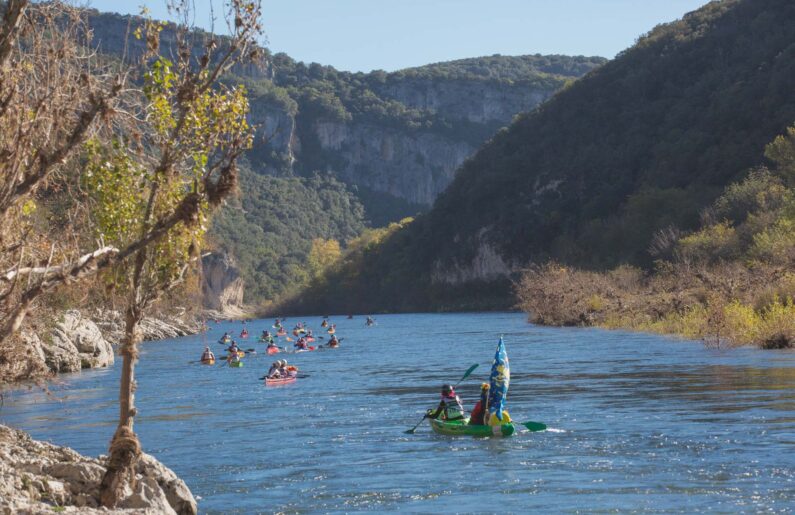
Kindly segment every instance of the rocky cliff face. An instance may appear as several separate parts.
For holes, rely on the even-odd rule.
[[[379,91],[384,96],[395,100],[411,108],[434,112],[454,120],[464,120],[475,123],[482,124],[497,122],[502,125],[507,125],[516,114],[531,110],[554,94],[556,90],[532,85],[457,79],[450,80],[405,78],[386,83]]]
[[[426,131],[405,131],[376,124],[349,124],[319,120],[311,127],[323,150],[338,157],[330,161],[325,171],[336,173],[344,181],[359,185],[419,204],[430,205],[436,197],[451,181],[457,168],[475,149],[470,143],[457,141]]]
[[[252,101],[252,121],[259,126],[255,147],[249,157],[255,170],[271,174],[326,172],[334,174],[348,183],[360,186],[417,204],[429,206],[454,178],[456,169],[498,128],[508,124],[516,114],[534,109],[557,91],[550,86],[514,85],[502,82],[407,78],[385,83],[376,88],[382,98],[434,119],[434,123],[414,124],[397,123],[385,117],[355,116],[342,120],[321,116],[292,115],[277,104],[262,100]]]
[[[204,282],[203,291],[206,308],[223,313],[242,310],[243,305],[243,299],[245,287],[245,283],[232,257],[227,254],[212,253],[205,256],[202,261]]]

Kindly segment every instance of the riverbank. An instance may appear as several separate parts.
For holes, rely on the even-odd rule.
[[[750,345],[765,349],[795,348],[795,306],[793,299],[795,276],[784,267],[748,267],[740,263],[696,267],[684,264],[669,264],[649,273],[627,266],[604,272],[578,270],[552,263],[526,271],[517,289],[521,307],[526,311],[531,322],[541,325],[597,327],[673,335],[700,340],[710,347],[730,347]]]
[[[90,311],[68,310],[58,315],[44,315],[30,325],[28,329],[20,335],[22,345],[16,353],[17,361],[6,365],[14,370],[4,370],[4,376],[11,383],[44,379],[60,373],[78,372],[84,369],[109,367],[115,360],[115,346],[121,343],[124,335],[124,314],[114,310],[98,309]],[[172,313],[146,317],[141,324],[144,341],[160,340],[195,334],[201,330],[201,323],[196,317],[183,310],[177,310]]]
[[[119,509],[109,510],[99,507],[99,486],[106,469],[106,457],[92,458],[84,456],[71,449],[32,439],[27,433],[0,424],[0,512],[8,514],[17,513],[50,513],[54,512],[79,513],[134,513],[192,515],[197,513],[196,501],[185,483],[170,470],[150,455],[143,454],[137,469],[138,486],[119,504]]]

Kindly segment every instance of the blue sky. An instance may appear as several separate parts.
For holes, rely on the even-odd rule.
[[[657,24],[674,20],[704,4],[705,0],[318,0],[262,0],[267,44],[274,52],[282,51],[299,60],[324,64],[351,71],[392,70],[452,59],[497,54],[509,55],[536,54],[598,55],[612,58],[618,52],[632,45],[638,36],[647,32]],[[138,13],[142,4],[147,5],[156,19],[167,17],[163,0],[89,0],[89,5],[103,11]],[[194,0],[197,9],[196,24],[209,29],[209,0]],[[215,6],[221,6],[221,0],[213,0]]]

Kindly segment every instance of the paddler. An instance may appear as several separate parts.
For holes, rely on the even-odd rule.
[[[460,399],[455,392],[452,386],[446,384],[442,386],[441,395],[441,399],[436,411],[430,410],[426,413],[427,418],[438,419],[441,415],[441,419],[445,421],[455,421],[465,419],[465,412]]]
[[[280,370],[279,370],[282,377],[289,377],[291,374],[291,368],[295,370],[295,367],[288,367],[288,363],[287,360],[280,360],[281,365]]]
[[[200,361],[204,362],[212,360],[215,360],[215,357],[211,350],[209,346],[206,346],[202,355]]]
[[[475,406],[472,412],[471,412],[469,424],[472,425],[485,425],[486,420],[485,419],[487,409],[489,389],[490,387],[488,383],[481,383],[481,392],[480,399]]]
[[[330,347],[335,348],[339,346],[339,342],[336,336],[337,335],[332,335],[331,338],[328,343],[328,347]]]
[[[247,329],[244,328],[241,332],[240,335],[241,338],[247,338],[249,334],[247,330]]]
[[[307,343],[305,338],[304,337],[300,337],[293,346],[297,348],[298,349],[307,349]]]
[[[324,328],[328,327],[328,323],[327,320],[324,319],[321,324],[321,327]]]
[[[266,375],[267,378],[272,379],[281,378],[281,370],[282,364],[281,359],[277,361],[272,363],[271,367]]]
[[[220,339],[219,338],[219,343],[228,343],[228,342],[231,338],[230,334],[227,332],[226,331]]]
[[[230,353],[234,353],[236,356],[240,350],[236,341],[233,340],[231,346],[226,350]]]

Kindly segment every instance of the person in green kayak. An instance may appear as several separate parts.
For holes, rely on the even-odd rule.
[[[429,418],[436,419],[440,418],[444,421],[459,421],[465,419],[465,412],[460,399],[455,392],[452,386],[446,384],[442,386],[441,395],[441,400],[435,411],[431,409],[425,414]]]
[[[489,390],[490,387],[488,383],[482,383],[480,399],[471,412],[469,424],[472,425],[485,425],[485,417],[487,409]]]

